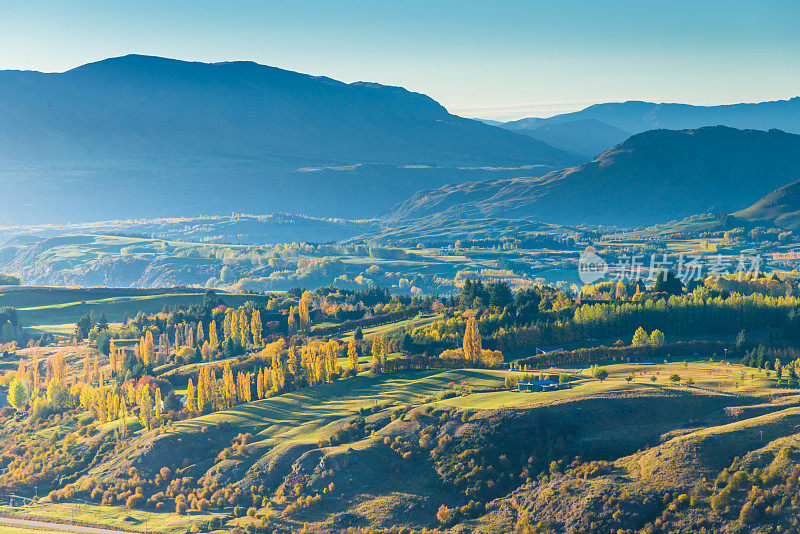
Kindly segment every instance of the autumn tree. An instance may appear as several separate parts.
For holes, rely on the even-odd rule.
[[[480,361],[482,349],[482,342],[477,322],[474,316],[473,316],[468,319],[463,340],[464,357],[468,361],[474,363]]]
[[[252,313],[251,324],[251,330],[253,345],[257,347],[260,347],[262,343],[262,337],[263,327],[261,319],[261,315],[259,310],[255,309]]]
[[[358,350],[354,338],[351,338],[348,344],[347,354],[348,356],[348,365],[351,372],[354,375],[358,374],[359,370],[358,357]]]
[[[198,412],[198,408],[195,389],[192,379],[190,378],[188,383],[186,396],[187,396],[186,404],[186,408],[192,413]]]
[[[10,382],[8,390],[8,403],[20,412],[25,406],[28,396],[26,389],[20,380],[15,377]]]
[[[656,347],[662,347],[665,343],[665,337],[663,333],[659,329],[654,329],[650,336],[649,342],[651,346]]]
[[[645,330],[640,326],[635,332],[632,341],[632,346],[645,346],[650,344],[650,337]]]
[[[305,291],[301,297],[298,304],[299,321],[299,329],[306,329],[310,327],[311,323],[310,308],[312,303],[313,297],[312,293],[309,291]]]
[[[209,326],[209,342],[212,349],[216,349],[219,345],[219,342],[217,332],[216,321],[212,319]]]

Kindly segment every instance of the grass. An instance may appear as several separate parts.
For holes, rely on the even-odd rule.
[[[482,410],[506,408],[519,408],[537,405],[559,400],[580,398],[581,397],[618,391],[640,389],[648,386],[644,384],[629,384],[623,380],[616,379],[602,381],[586,380],[578,383],[570,389],[548,392],[528,392],[506,391],[475,393],[465,396],[442,400],[437,403],[466,410]]]
[[[56,530],[44,529],[28,527],[18,527],[4,526],[0,525],[0,534],[28,534],[31,532],[35,532],[41,534],[63,534],[63,532],[70,532],[67,530]]]
[[[190,513],[185,516],[179,516],[172,512],[161,512],[138,510],[130,510],[122,506],[104,506],[92,504],[76,503],[47,503],[34,504],[20,508],[0,507],[0,513],[12,514],[16,517],[24,520],[27,516],[35,520],[50,518],[55,522],[70,520],[87,524],[100,525],[111,530],[118,527],[136,530],[141,532],[171,534],[181,534],[186,533],[191,524],[205,525],[217,514],[194,512]]]
[[[367,328],[362,330],[366,339],[376,335],[388,335],[406,330],[410,330],[436,322],[443,318],[443,314],[423,314],[415,317],[391,323]],[[347,341],[353,337],[355,330],[343,333],[339,337],[340,340]]]
[[[149,314],[159,313],[166,305],[173,307],[180,305],[198,305],[202,302],[203,290],[188,290],[175,292],[175,289],[149,290],[142,294],[137,294],[126,288],[89,288],[77,290],[68,289],[31,287],[13,290],[0,295],[0,306],[14,306],[24,327],[38,332],[71,333],[77,320],[91,310],[98,314],[103,312],[109,322],[122,322],[125,317],[132,318],[140,311]],[[249,300],[257,301],[269,298],[257,295],[244,295],[216,292],[226,304],[237,307]],[[43,294],[54,293],[50,301],[43,301]]]
[[[357,377],[305,389],[257,401],[175,424],[176,430],[193,431],[205,426],[212,427],[221,422],[226,422],[276,444],[291,442],[315,442],[324,436],[326,427],[356,413],[362,408],[369,409],[376,405],[420,403],[428,396],[438,393],[454,384],[464,384],[476,388],[501,387],[507,372],[487,370],[459,370],[455,371],[408,371],[376,376],[369,373],[363,373]]]

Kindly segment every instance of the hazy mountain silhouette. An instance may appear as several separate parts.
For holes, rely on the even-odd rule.
[[[593,119],[581,119],[577,120],[545,124],[534,129],[521,129],[516,131],[542,141],[557,148],[574,153],[588,160],[630,137],[631,133],[621,129]]]
[[[350,84],[247,62],[209,64],[133,55],[88,64],[63,73],[48,74],[28,71],[0,71],[0,186],[5,191],[0,206],[6,219],[66,216],[70,218],[105,218],[105,214],[76,213],[74,209],[57,203],[92,199],[86,209],[101,209],[104,202],[113,202],[119,216],[168,215],[170,210],[149,210],[159,198],[176,197],[185,207],[212,197],[219,213],[239,209],[241,199],[231,188],[243,188],[250,204],[265,203],[268,210],[295,209],[300,192],[292,189],[296,169],[311,166],[335,166],[361,163],[376,164],[371,182],[381,185],[381,165],[402,166],[423,164],[434,167],[493,166],[543,164],[558,168],[578,161],[572,156],[529,137],[453,115],[429,97],[400,88],[360,82]],[[366,205],[356,214],[350,198],[338,195],[329,177],[314,186],[327,201],[346,204],[340,215],[370,215],[376,211]],[[124,188],[125,197],[108,197],[117,186]],[[280,206],[279,193],[290,206]],[[335,178],[346,180],[347,175],[339,172]],[[54,190],[56,199],[47,199]]]
[[[777,131],[740,130],[718,126],[684,131],[656,130],[637,134],[582,166],[553,172],[538,178],[518,178],[457,184],[419,192],[387,213],[385,220],[409,220],[422,218],[497,217],[523,217],[549,223],[639,226],[679,219],[699,212],[732,211],[748,205],[772,190],[800,176],[800,136]]]
[[[502,127],[530,135],[562,149],[592,156],[614,146],[629,135],[656,129],[694,129],[706,126],[722,125],[740,129],[756,129],[761,130],[778,129],[791,133],[800,133],[800,96],[789,100],[712,106],[699,106],[675,103],[656,103],[633,101],[592,105],[578,112],[561,114],[548,118],[527,118],[503,123]]]

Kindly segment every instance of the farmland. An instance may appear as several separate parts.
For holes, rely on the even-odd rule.
[[[800,411],[799,355],[793,348],[800,312],[797,298],[765,296],[757,291],[798,285],[798,279],[787,276],[708,282],[666,299],[661,286],[616,286],[617,303],[587,305],[568,292],[544,286],[514,292],[503,280],[484,284],[467,280],[452,297],[398,295],[378,286],[356,291],[333,287],[265,293],[225,292],[197,288],[141,289],[10,287],[0,297],[14,308],[5,315],[2,375],[10,405],[0,412],[0,444],[15,455],[0,457],[0,487],[33,498],[30,505],[0,508],[0,513],[59,521],[67,514],[77,522],[140,532],[310,531],[333,532],[348,528],[460,529],[500,532],[523,528],[532,519],[562,531],[634,530],[665,523],[679,529],[732,527],[751,499],[742,492],[721,509],[717,503],[725,483],[708,484],[737,470],[752,472],[756,456],[790,454]],[[561,388],[538,392],[517,391],[517,382],[538,381]],[[724,284],[738,284],[746,295],[726,292]],[[40,334],[49,325],[60,325],[51,338]],[[556,508],[551,494],[572,508]],[[683,515],[669,515],[670,507],[687,509]],[[634,512],[637,502],[648,502],[643,513]],[[678,497],[693,492],[693,506]],[[537,354],[537,346],[560,347]]]

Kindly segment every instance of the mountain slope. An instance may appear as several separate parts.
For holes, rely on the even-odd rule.
[[[594,119],[581,119],[579,120],[545,124],[534,129],[521,129],[516,131],[542,141],[554,147],[570,152],[591,158],[620,143],[631,136],[629,132]]]
[[[751,206],[732,214],[736,217],[754,223],[768,223],[775,226],[795,231],[800,229],[800,179],[775,190],[759,200]]]
[[[160,196],[180,196],[186,204],[212,197],[221,213],[240,209],[239,198],[230,198],[220,182],[246,190],[251,203],[274,203],[279,195],[289,202],[297,200],[292,171],[302,167],[358,164],[455,166],[478,165],[499,166],[541,164],[559,167],[576,162],[575,158],[540,141],[476,121],[451,115],[430,97],[400,88],[360,82],[349,84],[247,62],[209,64],[133,55],[96,62],[57,74],[14,71],[0,71],[0,186],[5,193],[0,209],[7,216],[51,217],[62,212],[58,202],[91,197],[87,210],[113,201],[122,216],[182,215],[163,211],[143,213]],[[347,197],[335,195],[335,189],[324,182],[315,185],[331,193],[330,201],[346,203]],[[115,198],[112,192],[131,183],[136,186]],[[36,207],[21,213],[19,206],[33,203]],[[259,210],[293,209],[278,205]],[[368,216],[375,213],[366,212],[347,216]],[[380,183],[379,171],[370,180]],[[55,189],[56,199],[46,196]],[[87,219],[105,218],[87,214]]]
[[[424,218],[524,217],[547,223],[634,226],[648,225],[709,211],[732,211],[749,204],[800,175],[800,136],[777,131],[740,130],[719,126],[683,131],[657,130],[636,135],[582,166],[553,172],[539,178],[519,178],[458,184],[422,191],[396,206],[385,215],[386,220],[406,220]]]

